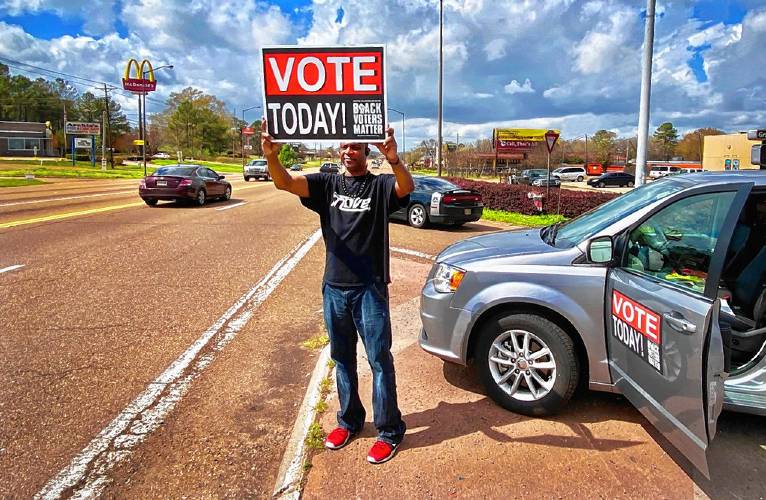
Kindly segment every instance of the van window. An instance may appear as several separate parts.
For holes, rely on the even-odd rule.
[[[672,177],[667,177],[660,180],[644,185],[620,196],[584,214],[561,225],[555,239],[554,246],[564,248],[570,248],[587,239],[634,212],[652,203],[671,195],[684,189],[688,185],[679,183]]]
[[[704,291],[710,264],[724,221],[737,192],[723,192],[698,195],[682,199],[666,207],[652,216],[631,232],[624,268],[646,274],[656,279],[689,289],[701,295]]]

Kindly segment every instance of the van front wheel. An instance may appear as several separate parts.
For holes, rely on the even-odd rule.
[[[511,314],[498,317],[487,323],[482,331],[477,348],[476,359],[481,380],[489,396],[502,407],[513,412],[533,416],[551,415],[562,409],[573,395],[579,379],[579,364],[572,339],[554,323],[543,317],[531,314]]]

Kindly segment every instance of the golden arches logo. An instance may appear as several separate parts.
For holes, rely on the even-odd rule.
[[[136,59],[131,58],[128,62],[126,68],[125,67],[124,79],[130,79],[130,72],[131,66],[134,66],[136,71],[134,79],[141,80],[145,79],[143,75],[148,74],[149,76],[148,81],[155,81],[154,74],[152,65],[149,60],[145,59],[139,64]],[[148,70],[145,74],[144,69],[144,65],[148,66]]]
[[[123,89],[139,93],[144,93],[156,90],[156,82],[152,65],[149,60],[143,59],[139,66],[137,59],[131,58],[128,62],[125,69],[123,80]],[[135,75],[131,78],[131,68],[135,68]],[[148,74],[148,79],[143,76]],[[147,72],[143,69],[147,67]]]

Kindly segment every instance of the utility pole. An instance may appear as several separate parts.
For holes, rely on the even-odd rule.
[[[66,124],[67,122],[66,101],[62,101],[63,105],[63,118],[64,124],[63,131],[64,129],[63,140],[63,156],[65,160],[67,146]]]
[[[102,149],[101,170],[106,172],[106,165],[107,161],[106,157],[107,137],[106,120],[107,122],[107,112],[105,109],[102,113],[102,128],[103,126],[102,135]]]
[[[649,115],[651,88],[651,80],[655,14],[655,8],[656,0],[647,0],[646,18],[642,72],[637,149],[636,160],[635,185],[640,186],[644,184],[646,164],[649,122]]]
[[[436,158],[437,164],[437,176],[441,177],[442,173],[442,163],[441,159],[442,155],[442,113],[443,91],[443,0],[440,0],[439,4],[440,8],[439,13],[439,64],[438,87],[438,132]]]
[[[106,138],[108,137],[109,158],[110,164],[111,169],[114,169],[114,164],[112,142],[111,125],[111,121],[109,107],[109,101],[108,88],[105,82],[104,84],[105,104],[106,119],[105,128],[106,132],[104,136]]]
[[[586,170],[587,172],[588,156],[588,136],[589,135],[585,134],[585,164]]]

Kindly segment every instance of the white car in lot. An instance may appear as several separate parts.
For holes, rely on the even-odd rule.
[[[158,152],[151,157],[154,159],[170,159],[171,157],[171,155],[167,153],[162,152]]]

